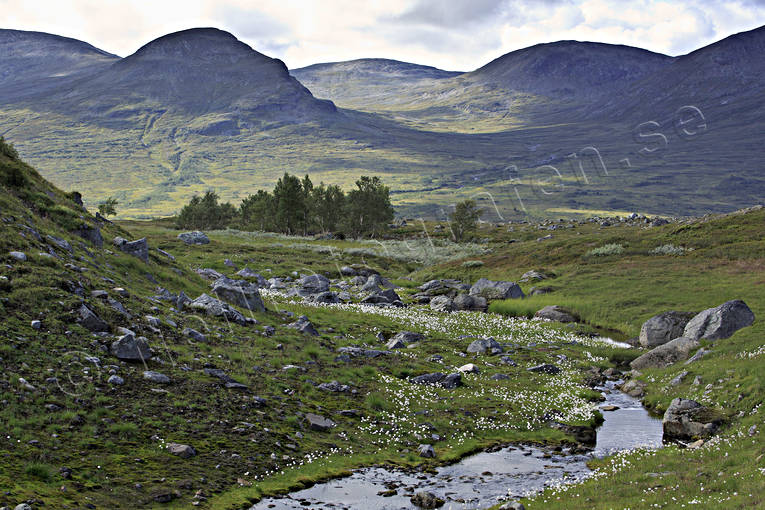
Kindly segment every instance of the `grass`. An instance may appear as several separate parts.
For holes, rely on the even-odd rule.
[[[474,258],[469,249],[448,248],[463,257],[426,264],[415,259],[353,251],[371,248],[360,242],[277,238],[223,231],[211,233],[209,246],[186,246],[164,222],[105,225],[106,250],[95,249],[71,233],[66,216],[30,213],[39,191],[60,207],[76,210],[68,198],[22,166],[28,187],[0,194],[3,216],[17,218],[0,224],[0,255],[3,259],[2,321],[0,419],[6,428],[0,483],[8,494],[0,495],[0,506],[35,498],[49,507],[155,505],[150,495],[190,479],[193,485],[166,507],[187,507],[197,489],[208,495],[203,508],[239,508],[264,495],[282,492],[376,463],[404,466],[450,462],[487,445],[511,441],[563,442],[568,438],[533,421],[550,408],[560,409],[570,423],[593,424],[598,420],[582,375],[591,365],[622,366],[639,351],[610,348],[590,338],[593,327],[614,331],[615,339],[635,335],[644,319],[668,309],[700,310],[732,298],[743,298],[759,317],[764,309],[763,211],[647,229],[586,223],[560,231],[542,243],[536,225],[515,225],[513,232],[487,224],[481,227],[483,265],[462,264]],[[210,287],[193,269],[208,266],[230,275],[236,272],[222,263],[227,258],[272,277],[312,271],[338,276],[338,265],[366,263],[403,286],[399,291],[406,299],[420,283],[435,277],[518,279],[526,270],[543,268],[552,278],[533,284],[554,287],[554,293],[491,305],[509,315],[525,315],[547,304],[561,304],[579,313],[590,325],[571,328],[483,313],[436,314],[424,308],[366,310],[352,306],[317,306],[265,293],[267,312],[252,315],[260,323],[250,328],[176,312],[170,303],[153,299],[159,286],[195,297]],[[739,456],[721,461],[711,453],[697,452],[704,473],[719,473],[715,486],[743,488],[731,501],[740,506],[756,504],[754,463],[741,452],[762,450],[761,435],[747,436],[748,427],[761,422],[762,323],[713,346],[713,354],[686,369],[691,373],[678,388],[667,385],[682,367],[645,372],[646,404],[660,413],[677,394],[695,398],[736,418],[723,432],[726,451]],[[405,378],[465,364],[459,353],[470,343],[462,335],[493,336],[503,343],[538,344],[551,341],[566,358],[560,379],[527,373],[524,368],[550,360],[545,349],[521,348],[510,353],[520,367],[507,369],[478,356],[481,374],[465,376],[465,386],[453,391],[410,384]],[[174,382],[161,388],[142,380],[143,366],[116,362],[91,334],[73,321],[83,298],[96,313],[117,325],[132,325],[147,337],[157,356],[147,367],[167,374]],[[562,499],[558,507],[639,506],[637,499],[648,488],[641,467],[679,466],[697,458],[670,448],[644,463],[625,457],[617,474],[594,479],[582,487],[594,501]],[[379,349],[378,331],[388,338],[401,329],[425,332],[427,338],[416,348],[373,359],[336,360],[338,348],[358,345]],[[435,445],[439,458],[430,462],[399,452],[415,443],[425,420],[446,438]],[[151,249],[148,265],[110,248],[108,241],[117,234],[132,238],[147,236]],[[59,250],[53,260],[35,256],[49,245],[31,235],[19,236],[21,218],[44,237],[49,234],[67,239],[75,249],[73,258]],[[308,316],[322,334],[307,338],[285,326],[292,321],[284,312]],[[303,417],[308,411],[331,417],[338,425],[329,433],[310,432]],[[228,390],[203,368],[216,367],[249,387],[251,393]],[[90,292],[103,289],[131,310],[129,322]],[[193,445],[199,454],[188,460],[171,456],[162,445],[171,441]],[[626,247],[621,257],[583,257],[589,249],[617,243]],[[695,248],[682,257],[650,255],[651,249],[668,243]],[[333,380],[350,385],[355,392],[336,394],[320,391],[315,385]],[[693,479],[680,472],[675,493],[690,501]],[[191,342],[179,332],[187,326],[206,332],[208,343]],[[179,327],[149,328],[144,315],[174,319]],[[112,387],[105,382],[111,368],[127,381],[123,387]],[[31,254],[27,263],[18,263],[5,254],[14,249]],[[527,506],[543,507],[559,496],[549,492]],[[398,232],[400,245],[424,226]],[[274,325],[277,334],[268,338],[259,333],[264,325]],[[336,246],[337,259],[312,246]],[[58,468],[72,468],[72,480],[59,479]],[[359,409],[360,419],[336,414],[346,409]],[[175,263],[154,251],[157,246],[175,255]],[[100,370],[84,360],[86,355],[100,358]],[[44,325],[38,332],[29,323],[40,317]],[[491,376],[502,371],[511,379],[494,381]],[[438,241],[434,223],[423,227]],[[114,286],[128,289],[128,298],[113,291]],[[36,388],[21,389],[20,376]],[[443,355],[443,364],[429,361],[434,354]],[[238,487],[239,477],[254,485]],[[705,384],[691,385],[697,374]],[[621,488],[620,477],[633,482]],[[491,388],[491,400],[481,390]]]

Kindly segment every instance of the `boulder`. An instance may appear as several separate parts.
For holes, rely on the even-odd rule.
[[[148,360],[153,357],[146,338],[142,337],[137,337],[132,333],[128,333],[119,338],[111,344],[111,354],[123,361],[128,361],[135,362]]]
[[[191,328],[186,327],[182,332],[183,335],[195,341],[200,342],[207,342],[207,337],[203,334]]]
[[[716,307],[705,310],[698,314],[689,321],[685,327],[683,336],[697,340],[701,339],[714,340],[724,339],[730,337],[738,330],[753,324],[755,317],[750,308],[741,300],[732,300]]]
[[[461,373],[453,373],[447,375],[440,383],[443,388],[448,389],[454,389],[462,385]]]
[[[675,398],[665,412],[663,419],[663,437],[664,441],[681,440],[692,440],[711,437],[715,434],[724,420],[723,413],[710,409],[695,401],[679,398]]]
[[[465,374],[466,373],[479,373],[480,371],[478,367],[474,364],[473,363],[469,363],[464,365],[457,368],[458,372]]]
[[[177,236],[180,240],[189,245],[200,245],[209,244],[210,241],[207,235],[200,231],[194,231],[190,232],[182,233]]]
[[[485,278],[481,278],[471,287],[469,292],[471,296],[481,296],[488,300],[499,299],[512,299],[523,298],[524,294],[519,286],[515,282],[503,281],[492,281]]]
[[[11,257],[18,261],[23,262],[27,261],[27,256],[25,253],[17,251],[12,251],[8,253]]]
[[[147,371],[149,370],[143,372],[143,378],[151,382],[161,384],[167,384],[171,382],[170,378],[164,374],[154,371]]]
[[[453,301],[453,306],[455,310],[466,311],[476,311],[485,312],[488,307],[487,299],[482,296],[473,296],[463,293],[456,296]]]
[[[361,302],[363,304],[382,305],[403,306],[401,299],[393,289],[387,289],[381,291],[375,292],[364,298]]]
[[[335,422],[329,419],[322,416],[311,413],[306,413],[305,418],[308,423],[310,429],[316,431],[323,432],[327,431],[336,426]]]
[[[429,305],[432,310],[440,312],[450,312],[454,310],[454,304],[452,299],[445,295],[441,295],[439,296],[433,297],[430,301]]]
[[[503,350],[501,346],[497,341],[490,337],[477,339],[471,342],[467,348],[467,353],[486,354],[488,353],[493,355],[501,353]]]
[[[149,261],[149,247],[146,238],[142,238],[134,241],[128,241],[121,237],[115,237],[113,241],[114,246],[125,253],[136,257],[146,263]]]
[[[78,229],[74,231],[75,234],[91,243],[97,248],[103,248],[103,237],[98,226],[90,226],[86,224],[82,224]]]
[[[691,338],[683,337],[679,337],[665,344],[659,346],[633,360],[630,364],[631,368],[635,370],[642,370],[646,368],[659,368],[671,365],[678,361],[686,360],[690,355],[691,351],[698,348],[700,344],[698,340]]]
[[[550,305],[541,309],[535,313],[535,317],[537,317],[553,321],[564,323],[578,322],[578,317],[572,312],[558,305]]]
[[[247,324],[245,317],[239,312],[231,307],[227,304],[207,294],[203,294],[194,300],[188,303],[188,307],[192,309],[203,311],[210,316],[221,317],[241,325]]]
[[[684,329],[687,324],[694,315],[693,313],[687,312],[670,311],[655,316],[649,319],[642,325],[639,337],[639,342],[642,347],[649,348],[653,348],[666,343],[676,338],[683,336]]]
[[[109,331],[109,325],[99,317],[83,303],[79,309],[79,321],[82,326],[92,332],[105,332]]]
[[[195,270],[195,272],[204,278],[211,280],[216,280],[224,276],[217,271],[213,269],[209,268],[200,268]]]
[[[255,283],[259,288],[266,288],[269,286],[267,281],[264,277],[248,268],[246,267],[236,273],[239,277],[240,276],[244,278],[252,279],[256,280]]]
[[[400,341],[405,345],[409,345],[421,341],[425,338],[423,334],[409,331],[401,331],[392,337],[390,341]]]
[[[298,330],[301,333],[313,336],[319,336],[319,333],[314,326],[306,316],[300,316],[296,322],[290,323],[287,327]]]
[[[120,386],[124,384],[124,379],[121,377],[113,374],[108,378],[107,383],[114,386]]]
[[[71,245],[67,240],[51,235],[47,235],[46,238],[49,243],[69,253],[73,253],[73,249]]]
[[[541,272],[533,270],[530,270],[523,274],[519,280],[520,282],[524,282],[539,281],[547,279],[548,277],[547,275]]]
[[[235,280],[222,276],[215,281],[212,285],[212,293],[218,297],[233,304],[247,309],[253,312],[261,312],[266,311],[257,286],[245,280]]]
[[[175,443],[167,443],[166,447],[169,453],[176,456],[183,458],[188,458],[192,457],[196,455],[196,451],[192,446],[183,444]]]
[[[440,507],[444,505],[445,501],[443,499],[439,498],[430,492],[423,491],[417,493],[410,498],[410,502],[414,505],[419,508],[426,509],[435,509]]]
[[[298,294],[302,297],[318,294],[328,291],[330,286],[329,280],[324,276],[317,274],[302,276],[298,281]]]
[[[581,426],[566,424],[554,421],[549,423],[551,428],[559,430],[565,433],[565,434],[573,436],[578,443],[593,445],[596,443],[597,436],[596,431],[593,427],[585,426]]]
[[[318,389],[329,392],[340,393],[350,392],[350,386],[342,384],[335,380],[328,383],[323,383],[318,385]]]
[[[340,302],[340,299],[337,293],[332,291],[327,291],[311,296],[310,299],[312,302],[326,304],[336,304]]]
[[[432,445],[427,444],[423,444],[418,446],[418,453],[420,457],[427,458],[435,458],[436,456],[435,451]]]
[[[554,365],[550,364],[542,364],[526,369],[530,372],[543,373],[550,375],[555,375],[561,372],[560,368]]]

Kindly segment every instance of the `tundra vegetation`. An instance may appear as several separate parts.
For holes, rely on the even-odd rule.
[[[593,427],[600,421],[592,378],[608,373],[627,378],[649,408],[661,415],[675,398],[694,399],[721,423],[715,434],[690,448],[678,444],[661,450],[625,452],[593,463],[594,475],[582,484],[556,487],[523,501],[527,508],[674,508],[683,506],[753,508],[763,505],[763,331],[765,247],[764,209],[657,224],[640,217],[478,225],[476,234],[485,244],[452,244],[445,224],[411,222],[383,230],[386,240],[362,240],[218,230],[181,237],[173,219],[144,222],[98,222],[69,195],[52,186],[5,145],[0,145],[0,255],[5,263],[0,270],[0,395],[3,432],[0,506],[29,503],[34,508],[94,507],[243,508],[267,495],[285,493],[372,463],[425,470],[492,445],[523,442],[583,449],[574,436],[551,426],[550,416],[570,426]],[[669,309],[695,313],[734,299],[743,299],[758,318],[728,338],[699,341],[708,353],[691,362],[631,372],[628,364],[645,350],[616,346],[602,337],[623,341],[638,337],[646,320]],[[461,292],[483,277],[494,282],[518,282],[526,298],[489,301],[488,310],[439,311],[418,302],[440,298],[478,307],[478,297]],[[579,320],[565,324],[527,316],[548,305],[560,305]],[[452,375],[469,362],[479,369],[436,384],[416,384],[421,376]],[[383,198],[372,178],[351,191]],[[306,215],[283,219],[303,235]],[[613,244],[623,249],[594,257],[591,250]],[[656,250],[669,244],[686,248],[681,256]],[[420,457],[418,446],[431,443],[435,457]],[[370,228],[361,218],[348,232]],[[528,369],[553,364],[560,372]],[[470,347],[477,338],[486,344],[485,350]],[[298,190],[292,178],[283,189]]]

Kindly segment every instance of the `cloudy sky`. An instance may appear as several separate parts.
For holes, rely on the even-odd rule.
[[[431,65],[450,70],[472,70],[505,53],[537,43],[571,39],[626,44],[673,55],[683,54],[737,32],[752,29],[765,24],[765,0],[423,0],[140,0],[128,1],[94,0],[0,0],[1,27],[49,32],[84,40],[102,49],[123,56],[129,55],[146,42],[167,33],[191,27],[212,26],[229,31],[261,52],[280,58],[291,68],[317,63],[367,57],[383,57]]]

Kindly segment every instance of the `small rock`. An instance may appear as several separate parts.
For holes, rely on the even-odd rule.
[[[161,384],[167,384],[171,382],[169,377],[159,372],[153,371],[143,371],[143,379],[156,383]]]
[[[40,320],[32,320],[31,323],[31,327],[36,330],[40,330],[42,326],[42,324]]]
[[[433,509],[438,508],[444,505],[445,501],[439,498],[430,492],[419,492],[410,498],[410,502],[416,506],[420,508],[427,509]]]
[[[180,240],[189,245],[200,245],[209,244],[210,241],[207,235],[200,231],[194,231],[190,232],[182,233],[177,236]]]
[[[27,256],[25,253],[16,251],[12,251],[8,253],[11,257],[19,261],[23,262],[27,261]]]
[[[188,458],[192,457],[196,455],[196,451],[192,446],[183,444],[175,443],[167,443],[166,447],[169,453],[178,456],[182,458]]]
[[[124,379],[121,377],[116,375],[112,375],[108,378],[107,383],[111,385],[116,385],[120,386],[124,384]]]

